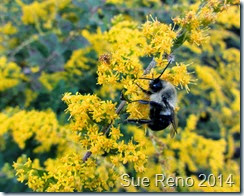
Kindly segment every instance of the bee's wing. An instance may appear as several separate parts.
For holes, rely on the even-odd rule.
[[[171,112],[171,121],[170,119],[173,128],[171,129],[170,134],[170,135],[172,139],[177,132],[177,122],[175,113],[174,109],[165,98],[164,101],[164,102],[168,109],[169,108]]]
[[[171,138],[173,138],[177,132],[177,121],[175,113],[173,108],[171,107],[172,116],[171,117],[171,123],[173,128],[170,130],[170,134]]]

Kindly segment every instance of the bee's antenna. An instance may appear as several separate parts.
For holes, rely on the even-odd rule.
[[[157,79],[159,79],[163,74],[170,64],[172,62],[169,62],[164,69]],[[145,78],[140,78],[139,79],[149,80],[153,80],[155,79]]]
[[[153,79],[147,78],[138,78],[140,79],[149,80],[156,80],[160,79],[160,78],[168,67],[174,60],[175,62],[175,59],[174,54],[173,56],[172,54],[168,56],[168,63],[165,68],[164,68],[162,72],[159,76],[160,77],[158,77],[155,79],[154,79],[154,75],[152,75],[153,77]]]
[[[157,79],[159,79],[163,74],[168,67],[171,63],[171,61],[169,61],[165,68],[164,68],[162,72]]]

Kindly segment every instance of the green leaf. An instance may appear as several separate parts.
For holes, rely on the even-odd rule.
[[[44,45],[48,51],[50,53],[56,49],[58,47],[59,47],[60,44],[59,44],[57,36],[54,34],[53,33],[40,37],[40,43]]]
[[[188,31],[184,29],[184,30],[181,31],[177,37],[174,42],[174,44],[172,48],[172,52],[173,51],[180,47],[186,40],[188,35]]]

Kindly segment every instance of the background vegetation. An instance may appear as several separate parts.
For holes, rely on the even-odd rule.
[[[6,192],[52,191],[93,191],[138,192],[151,191],[156,192],[169,191],[240,192],[240,8],[237,1],[208,0],[204,1],[132,0],[1,0],[0,11],[0,190]],[[129,99],[138,99],[144,96],[136,86],[134,81],[147,88],[147,81],[135,81],[154,58],[156,66],[147,77],[156,76],[164,67],[172,54],[175,60],[162,78],[176,85],[178,96],[177,116],[178,120],[178,133],[172,140],[169,135],[170,128],[156,133],[149,130],[144,126],[129,125],[122,122],[128,117],[141,118],[148,115],[148,107],[137,104],[126,104],[120,114],[116,113],[122,90]],[[153,179],[157,173],[171,176],[192,177],[196,181],[194,186],[157,187],[153,185],[147,187],[121,186],[119,176],[126,172],[132,177],[146,176]],[[208,175],[213,174],[216,178],[223,174],[223,185],[218,180],[215,186],[198,187],[201,173]],[[93,152],[86,162],[83,158],[87,151]],[[228,179],[231,173],[233,178]]]

